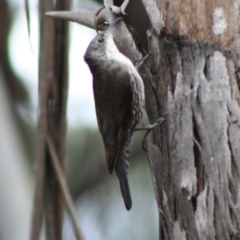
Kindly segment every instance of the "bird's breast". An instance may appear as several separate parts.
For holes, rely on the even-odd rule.
[[[127,74],[122,74],[122,69],[115,66],[114,68],[114,62],[108,69],[108,71],[94,75],[93,82],[93,88],[94,92],[95,104],[96,108],[103,114],[110,115],[114,117],[120,113],[121,114],[125,107],[125,104],[128,103],[129,94],[131,90],[130,80]]]

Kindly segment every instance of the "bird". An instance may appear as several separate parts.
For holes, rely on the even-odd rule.
[[[132,62],[129,58],[120,52],[114,41],[112,30],[115,28],[120,18],[116,18],[106,31],[98,33],[89,44],[84,56],[84,60],[88,65],[93,77],[93,89],[95,104],[96,115],[99,129],[103,140],[109,172],[111,174],[115,171],[120,183],[120,187],[126,209],[129,210],[132,208],[132,203],[128,180],[128,175],[129,161],[132,142],[132,138],[135,128],[139,123],[142,117],[145,99],[143,80]]]

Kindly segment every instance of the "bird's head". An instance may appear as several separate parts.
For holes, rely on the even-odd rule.
[[[114,50],[117,48],[114,42],[113,37],[113,30],[116,26],[116,25],[121,19],[121,17],[117,18],[112,22],[112,23],[107,29],[107,30],[103,32],[99,32],[96,36],[90,43],[87,49],[84,57],[86,62],[88,62],[88,59],[96,59],[100,57],[105,57],[107,52],[107,51]]]

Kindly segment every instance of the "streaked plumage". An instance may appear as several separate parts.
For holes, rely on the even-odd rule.
[[[132,136],[136,126],[142,118],[142,111],[144,103],[144,86],[141,78],[133,64],[127,57],[120,53],[114,42],[112,35],[110,31],[105,31],[107,32],[98,34],[91,42],[86,51],[84,58],[88,65],[93,76],[93,87],[95,102],[96,113],[99,127],[103,140],[105,148],[109,172],[111,173],[115,170],[120,182],[121,191],[124,199],[125,205],[128,210],[131,208],[132,204],[127,177],[129,162],[129,156],[131,148]]]

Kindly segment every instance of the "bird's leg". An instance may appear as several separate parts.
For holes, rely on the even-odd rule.
[[[140,128],[135,128],[135,131],[146,131],[146,133],[144,135],[142,142],[142,147],[144,151],[147,151],[146,144],[146,139],[149,134],[153,129],[162,124],[162,121],[163,123],[166,119],[167,113],[167,111],[162,118],[161,116],[154,124],[149,124],[148,126]]]
[[[152,131],[154,128],[160,125],[161,125],[162,122],[165,121],[167,115],[167,111],[162,118],[161,116],[154,124],[150,124],[144,127],[139,128],[135,128],[135,131],[144,131],[144,130],[148,132]]]
[[[148,54],[139,60],[137,62],[135,66],[136,69],[138,69],[144,62],[149,56],[149,54]]]

